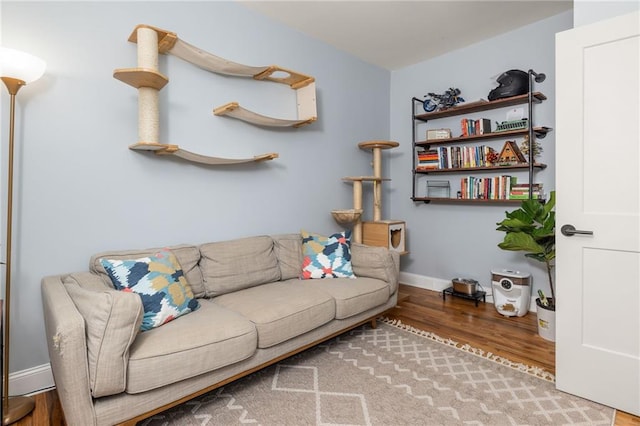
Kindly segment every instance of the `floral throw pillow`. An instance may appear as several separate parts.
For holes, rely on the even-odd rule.
[[[327,237],[301,230],[302,240],[303,262],[300,279],[340,278],[356,278],[352,269],[350,247],[350,241],[351,231],[347,231],[333,234]]]
[[[138,294],[142,301],[144,314],[140,330],[145,331],[162,325],[180,316],[196,310],[199,306],[199,302],[195,298],[176,257],[170,250],[164,249],[149,257],[128,260],[100,259],[101,264],[105,269],[116,289]]]

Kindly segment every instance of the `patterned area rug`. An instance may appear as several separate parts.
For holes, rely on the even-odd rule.
[[[612,425],[615,410],[556,390],[551,375],[542,371],[513,363],[391,321],[383,321],[375,330],[365,325],[281,362],[139,423],[143,426],[158,425],[229,425],[242,424],[267,425],[555,425],[571,424],[592,425]]]

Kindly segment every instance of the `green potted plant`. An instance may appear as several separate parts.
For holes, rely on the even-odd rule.
[[[553,210],[555,206],[555,191],[551,191],[549,200],[545,203],[532,199],[523,200],[519,208],[511,212],[505,212],[506,218],[499,222],[497,230],[505,232],[504,240],[497,246],[504,250],[517,251],[524,251],[526,257],[532,258],[545,264],[548,278],[551,297],[547,298],[542,291],[538,291],[540,297],[536,299],[538,315],[538,326],[540,335],[547,340],[555,341],[555,294],[552,273],[556,253],[555,248],[555,214]]]

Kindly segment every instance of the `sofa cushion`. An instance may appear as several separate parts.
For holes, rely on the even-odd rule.
[[[176,257],[193,292],[196,298],[203,297],[205,293],[203,280],[198,263],[200,259],[200,252],[197,246],[191,245],[179,245],[168,247]],[[91,272],[97,273],[109,280],[108,275],[100,262],[100,258],[117,259],[132,259],[150,256],[162,249],[160,248],[150,248],[152,249],[131,250],[109,251],[96,254],[91,257],[89,268]]]
[[[285,280],[299,277],[301,272],[301,266],[303,261],[302,250],[302,239],[300,234],[284,234],[273,236],[274,245],[274,249],[277,257],[281,275],[281,280]]]
[[[297,285],[300,280],[288,280],[290,281],[266,284],[217,297],[213,301],[219,305],[240,313],[255,324],[258,334],[258,348],[267,348],[316,328],[334,319],[335,315],[335,303],[332,297],[327,293],[318,288]]]
[[[351,244],[352,262],[352,266],[355,274],[359,277],[365,277],[374,278],[385,281],[389,284],[389,295],[395,294],[398,284],[399,262],[399,253],[391,251],[384,247],[379,247],[369,246],[358,243]]]
[[[163,249],[150,256],[134,259],[101,259],[100,261],[116,288],[122,291],[135,293],[141,298],[144,311],[144,316],[141,326],[141,330],[145,331],[165,324],[180,316],[190,313],[199,307],[199,303],[195,298],[175,255],[169,249]]]
[[[96,398],[120,393],[125,391],[129,348],[139,332],[143,314],[142,304],[139,297],[134,294],[121,292],[101,286],[98,281],[92,281],[90,274],[86,273],[81,276],[74,274],[67,276],[63,281],[68,293],[80,313],[84,317],[87,349],[89,377],[92,396]],[[80,285],[79,282],[89,282],[96,285],[94,289],[89,289]],[[95,275],[96,280],[101,280]]]
[[[326,236],[312,233],[302,230],[302,249],[303,255],[302,272],[300,276],[303,279],[326,278],[355,278],[353,272],[351,263],[350,242],[351,231],[345,231]]]
[[[220,368],[248,358],[255,352],[257,344],[256,328],[252,322],[238,314],[207,300],[201,300],[201,307],[196,311],[158,328],[139,334],[131,347],[128,368],[127,393],[138,393],[164,386]]]
[[[387,302],[389,298],[389,286],[386,282],[376,279],[364,277],[359,277],[356,280],[344,278],[340,278],[328,280],[298,280],[296,284],[306,286],[312,286],[325,292],[332,296],[335,301],[336,319],[344,319],[358,314]]]
[[[200,246],[201,257],[200,266],[203,275],[206,292],[206,296],[213,297],[261,284],[275,282],[280,280],[280,272],[272,238],[268,236],[253,237],[221,242],[206,243]]]

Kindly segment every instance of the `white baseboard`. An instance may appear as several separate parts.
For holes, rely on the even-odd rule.
[[[55,387],[52,371],[49,363],[43,365],[9,374],[9,394],[12,396],[34,394]]]
[[[441,279],[415,274],[404,272],[400,272],[399,281],[403,284],[434,291],[442,291],[451,286],[451,282],[448,280]]]

